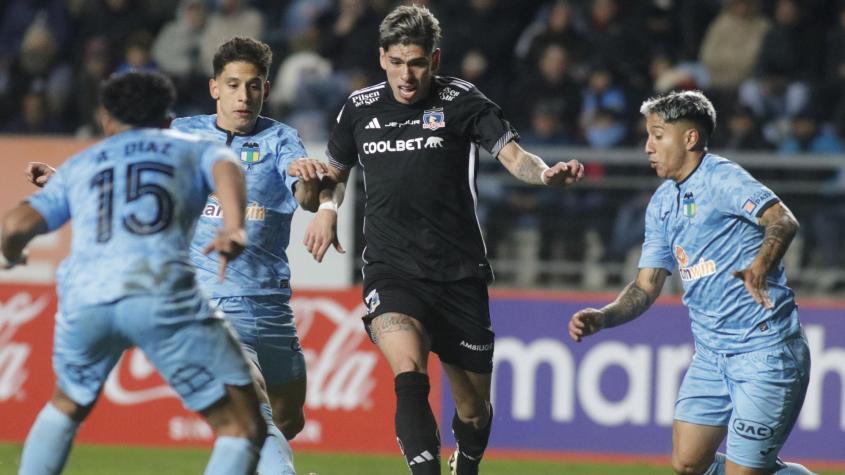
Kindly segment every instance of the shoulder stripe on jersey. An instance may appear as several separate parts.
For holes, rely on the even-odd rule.
[[[349,166],[335,159],[329,151],[328,148],[325,153],[329,160],[329,164],[333,167],[341,171],[349,170]]]
[[[457,78],[453,78],[449,83],[450,84],[465,90],[466,91],[468,91],[474,87],[474,85],[473,84],[463,80]]]
[[[504,146],[517,136],[509,129],[496,143],[491,152],[493,157],[497,157],[499,153]]]
[[[351,97],[362,93],[369,92],[375,90],[381,89],[385,87],[385,83],[383,82],[376,85],[371,86],[360,89],[352,92],[349,97]]]

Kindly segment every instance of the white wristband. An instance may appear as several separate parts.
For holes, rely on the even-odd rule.
[[[318,208],[318,210],[321,210],[326,209],[331,210],[337,213],[338,209],[338,205],[333,201],[328,201],[321,203]]]
[[[547,182],[545,176],[545,171],[546,171],[550,168],[548,167],[543,169],[542,168],[540,175],[541,184],[543,185],[547,185]]]
[[[28,252],[25,250],[23,250],[19,258],[15,261],[9,261],[1,251],[0,254],[0,269],[4,269],[11,268],[15,266],[25,262],[28,256]]]

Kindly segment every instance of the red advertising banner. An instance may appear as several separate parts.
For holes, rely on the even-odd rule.
[[[360,318],[365,313],[358,288],[340,292],[297,292],[292,301],[308,369],[308,389],[306,405],[306,427],[293,442],[294,448],[365,452],[396,452],[396,443],[393,434],[394,397],[391,371],[365,333]],[[54,382],[51,362],[53,325],[57,299],[52,285],[4,285],[0,286],[0,421],[0,441],[23,441],[37,413],[50,396]],[[212,441],[213,433],[202,418],[184,409],[172,390],[165,384],[141,352],[131,349],[126,353],[108,379],[95,409],[79,432],[77,441],[110,444],[165,445],[205,445]],[[432,379],[431,401],[435,415],[440,412],[440,369],[434,360],[430,368]],[[367,437],[361,437],[362,429],[366,431]]]

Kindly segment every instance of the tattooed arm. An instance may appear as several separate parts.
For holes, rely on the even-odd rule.
[[[628,284],[614,301],[601,309],[589,308],[578,311],[571,317],[568,327],[569,336],[578,343],[584,337],[595,333],[602,329],[620,325],[636,318],[645,312],[661,293],[668,272],[664,269],[648,268],[641,268],[635,280]]]
[[[755,301],[767,309],[774,307],[768,295],[767,275],[782,259],[799,228],[798,222],[790,210],[783,203],[777,203],[766,210],[760,218],[759,224],[765,228],[763,242],[757,254],[749,267],[732,273],[733,275],[744,282],[745,287]]]
[[[583,176],[584,170],[583,165],[576,160],[571,160],[567,162],[559,162],[550,167],[538,156],[526,151],[516,141],[511,141],[502,148],[497,158],[508,170],[512,175],[526,183],[539,185],[558,186],[567,186],[580,180]]]

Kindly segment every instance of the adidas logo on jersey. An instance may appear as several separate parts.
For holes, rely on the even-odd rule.
[[[380,129],[381,127],[377,118],[373,117],[370,121],[364,128],[367,129]]]

